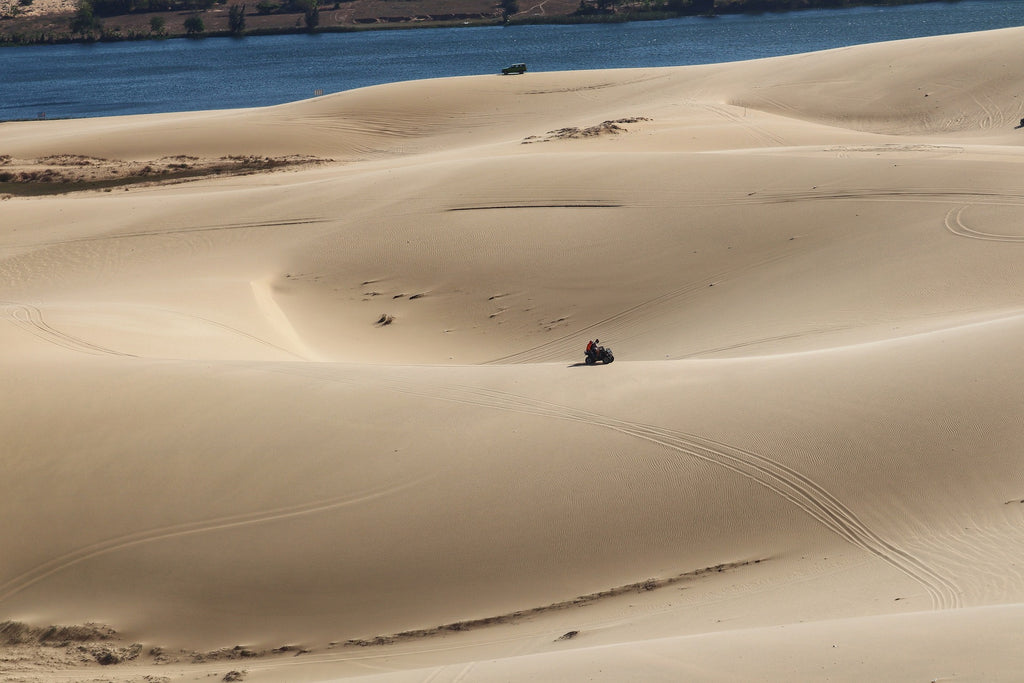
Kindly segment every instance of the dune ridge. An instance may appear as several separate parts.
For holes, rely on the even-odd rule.
[[[0,200],[0,367],[4,391],[0,550],[0,680],[741,680],[1017,680],[1017,628],[1024,599],[1024,504],[1020,271],[1024,70],[1017,68],[1021,28],[716,65],[452,78],[385,85],[262,109],[0,124],[0,160],[19,186]],[[596,337],[616,351],[613,365],[585,366],[582,348]],[[189,176],[135,171],[156,160],[185,160]],[[253,163],[224,172],[228,159]]]

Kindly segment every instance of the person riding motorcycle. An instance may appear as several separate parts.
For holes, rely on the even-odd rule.
[[[612,354],[611,349],[601,346],[599,339],[595,339],[587,344],[585,356],[586,365],[593,365],[597,363],[609,364],[615,360]]]

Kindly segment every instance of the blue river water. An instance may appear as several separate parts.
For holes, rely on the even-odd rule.
[[[696,17],[634,23],[448,28],[232,38],[217,38],[0,48],[0,120],[100,116],[272,105],[312,97],[319,89],[326,93],[403,80],[492,73],[511,62],[527,62],[531,71],[541,71],[686,65],[736,61],[867,43],[1024,25],[1024,0],[963,0],[909,5],[724,16],[712,19]]]

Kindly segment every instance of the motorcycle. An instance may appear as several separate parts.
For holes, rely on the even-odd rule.
[[[598,346],[585,352],[585,361],[587,365],[593,365],[599,362],[606,364],[608,364],[614,361],[614,357],[612,351],[609,347],[602,346]]]

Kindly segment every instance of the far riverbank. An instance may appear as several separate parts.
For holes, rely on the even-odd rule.
[[[528,6],[529,0],[409,0],[347,0],[321,4],[316,0],[261,0],[257,6],[225,0],[204,0],[210,6],[196,10],[196,0],[160,0],[172,9],[102,16],[94,11],[89,18],[83,18],[83,0],[79,0],[78,12],[66,8],[55,12],[33,11],[34,4],[46,0],[1,0],[0,5],[0,46],[36,45],[220,37],[234,37],[349,32],[402,29],[545,24],[597,24],[651,21],[690,16],[715,17],[732,15],[862,7],[878,7],[938,3],[970,4],[970,0],[638,0],[551,0]]]

